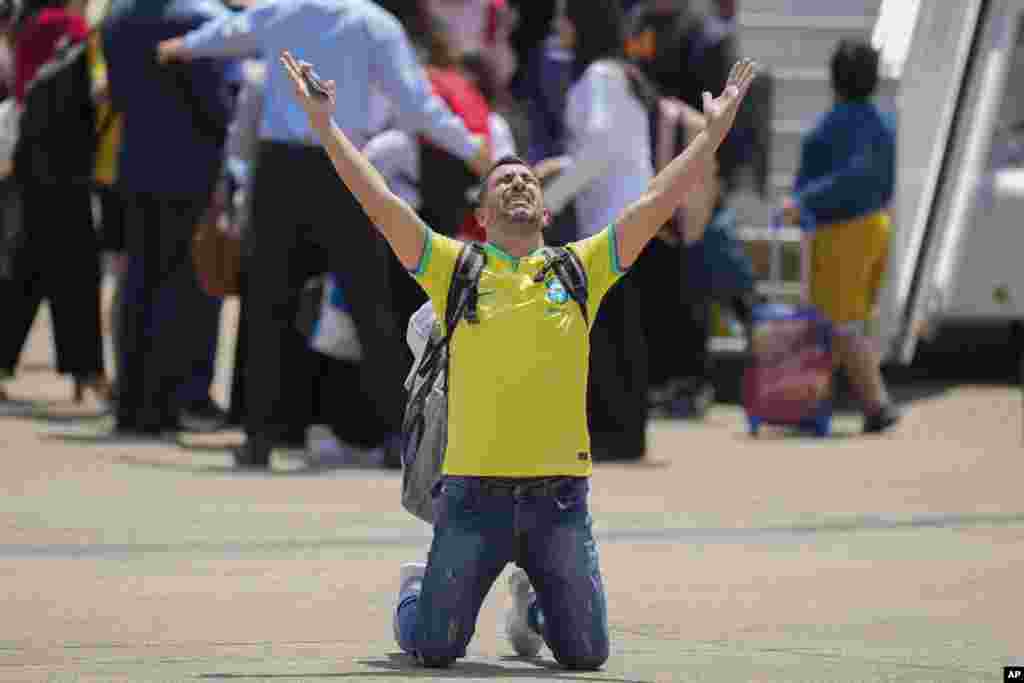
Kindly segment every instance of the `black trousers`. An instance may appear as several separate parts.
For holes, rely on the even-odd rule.
[[[690,290],[682,247],[669,245],[659,239],[649,241],[633,268],[638,292],[637,303],[649,352],[649,377],[651,388],[662,388],[674,381],[686,380],[696,386],[712,381],[713,369],[712,357],[708,349],[712,331],[711,307],[714,301],[731,308],[743,324],[748,323],[752,292],[695,292]]]
[[[407,356],[395,319],[390,285],[389,248],[337,175],[326,154],[319,148],[262,142],[254,180],[251,230],[246,234],[248,258],[243,317],[246,327],[245,427],[248,437],[275,441],[293,441],[318,413],[315,401],[321,389],[312,379],[324,369],[324,357],[311,350],[295,324],[301,290],[308,277],[327,271],[334,273],[343,288],[359,335],[364,357],[358,365],[331,364],[343,378],[331,387],[333,419],[328,421],[340,438],[361,445],[375,445],[400,428],[404,400],[403,375],[408,366],[397,361]]]
[[[4,323],[0,328],[0,370],[13,372],[41,302],[46,298],[51,311],[58,372],[83,377],[104,373],[100,316],[100,280],[99,247],[92,217],[90,190],[85,185],[27,185],[22,187],[22,236],[12,259],[12,279],[0,281],[0,298],[5,312]]]
[[[315,354],[309,359],[311,364],[309,395],[311,404],[302,403],[302,408],[295,411],[295,419],[287,424],[295,425],[277,440],[291,447],[301,448],[305,446],[305,426],[312,424],[327,424],[340,434],[345,434],[346,440],[365,445],[372,445],[377,437],[366,438],[346,428],[344,417],[337,408],[338,392],[336,388],[360,381],[358,364],[342,362],[320,354]],[[240,313],[235,348],[234,369],[230,391],[228,417],[228,423],[233,426],[245,427],[249,347],[249,332],[248,315],[254,304],[247,295],[247,286],[249,258],[243,253],[239,298]],[[402,276],[418,288],[415,282],[403,269]],[[370,431],[379,432],[379,428],[373,427]],[[302,365],[301,358],[295,365]],[[303,414],[308,409],[309,413]]]
[[[591,437],[592,456],[595,461],[640,459],[645,455],[646,443],[648,369],[646,344],[638,302],[639,291],[636,287],[636,270],[631,270],[608,292],[600,306],[591,332],[590,343],[591,347],[588,386],[588,424]]]
[[[667,244],[659,239],[653,239],[646,246],[635,264],[636,286],[640,293],[637,299],[642,326],[648,343],[649,357],[650,386],[660,388],[672,381],[691,378],[703,379],[707,372],[709,358],[706,350],[709,334],[710,298],[692,297],[686,290],[682,248]]]
[[[191,245],[196,223],[209,200],[208,193],[191,197],[171,197],[134,193],[125,196],[126,242],[128,269],[122,281],[121,356],[119,362],[117,423],[119,428],[138,429],[170,428],[175,425],[184,400],[184,390],[198,373],[207,373],[211,355],[211,345],[215,345],[218,332],[220,301],[202,291],[197,281],[192,261]]]

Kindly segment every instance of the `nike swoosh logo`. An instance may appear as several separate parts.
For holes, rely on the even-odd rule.
[[[485,296],[494,295],[496,292],[496,290],[488,290],[486,291],[479,291],[478,294],[478,298],[481,298]]]

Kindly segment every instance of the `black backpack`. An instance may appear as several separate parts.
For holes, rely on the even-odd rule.
[[[20,184],[91,183],[93,175],[99,138],[108,121],[98,127],[97,111],[92,94],[92,83],[87,53],[88,39],[75,43],[59,44],[53,57],[40,67],[36,75],[28,85],[20,125],[19,138],[14,151],[14,175]]]
[[[477,313],[477,292],[480,276],[486,264],[486,253],[480,243],[470,242],[461,248],[449,290],[443,330],[430,336],[423,351],[414,362],[416,368],[409,389],[403,425],[402,470],[402,505],[415,516],[429,523],[433,522],[431,490],[440,476],[447,439],[447,406],[449,345],[453,333],[462,318],[469,324],[479,324]],[[575,252],[565,247],[543,247],[541,252],[547,262],[534,280],[541,283],[551,272],[559,279],[569,295],[580,307],[585,321],[589,324],[587,298],[587,275]]]

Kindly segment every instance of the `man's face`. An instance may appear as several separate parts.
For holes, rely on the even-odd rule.
[[[524,232],[541,231],[549,218],[544,207],[540,183],[530,168],[520,164],[507,164],[499,167],[491,173],[488,183],[485,204],[483,208],[484,216],[481,221],[484,226],[498,222],[510,228],[521,227]]]

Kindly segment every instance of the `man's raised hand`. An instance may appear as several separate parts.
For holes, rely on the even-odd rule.
[[[715,98],[708,92],[703,92],[703,109],[707,124],[706,131],[719,144],[725,138],[732,126],[741,103],[756,75],[759,68],[758,64],[752,59],[742,59],[733,65],[722,93],[719,97]]]
[[[329,123],[335,105],[336,85],[334,81],[325,81],[323,86],[327,93],[327,97],[321,97],[311,91],[307,81],[313,71],[313,67],[310,63],[297,61],[289,51],[283,51],[280,60],[292,83],[296,99],[310,118],[311,122],[314,126]]]

